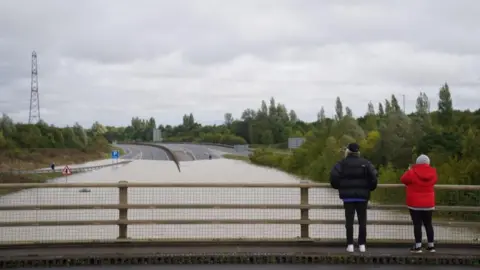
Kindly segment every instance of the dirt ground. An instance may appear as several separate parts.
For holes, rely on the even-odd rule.
[[[18,149],[16,150],[0,151],[0,172],[7,172],[13,170],[30,170],[49,167],[52,161],[58,164],[77,164],[100,159],[106,158],[106,153],[102,151],[92,152],[86,152],[76,149]]]
[[[52,161],[58,164],[77,164],[105,158],[107,154],[103,152],[91,152],[87,153],[76,149],[21,149],[19,150],[4,151],[0,152],[0,183],[42,183],[53,178],[60,177],[61,173],[27,174],[12,174],[10,170],[30,170],[49,167]],[[0,190],[0,195],[16,191],[14,190]]]

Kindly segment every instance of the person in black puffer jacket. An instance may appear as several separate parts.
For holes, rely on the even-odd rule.
[[[339,191],[339,197],[344,201],[346,235],[347,237],[347,252],[354,252],[353,233],[353,227],[355,212],[357,215],[359,226],[359,232],[358,241],[360,252],[366,252],[366,237],[367,209],[371,191],[375,190],[377,186],[377,172],[373,165],[367,160],[360,157],[360,149],[359,145],[355,143],[350,143],[345,150],[345,158],[338,162],[332,169],[330,175],[330,180],[331,186]]]

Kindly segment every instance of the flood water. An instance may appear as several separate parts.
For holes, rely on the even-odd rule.
[[[53,182],[86,183],[113,183],[124,180],[131,182],[178,183],[296,183],[300,180],[287,174],[271,169],[251,165],[241,161],[222,159],[200,160],[181,163],[181,174],[172,161],[135,160],[129,164],[106,168],[91,172],[53,180]],[[300,189],[290,188],[129,188],[129,203],[140,204],[184,204],[191,203],[214,204],[300,204]],[[266,224],[242,225],[215,225],[129,225],[128,236],[135,239],[239,238],[294,238],[300,236],[300,225]],[[79,192],[80,188],[56,188],[54,189],[30,189],[0,197],[0,205],[65,204],[118,204],[118,188],[92,188],[90,193]],[[145,209],[143,210],[129,210],[129,219],[174,219],[178,220],[193,219],[300,219],[300,210],[276,209]],[[0,242],[63,240],[94,240],[117,239],[119,229],[115,226],[51,226],[49,227],[0,227]],[[118,210],[34,210],[30,211],[0,211],[0,221],[90,220],[118,220]],[[368,225],[368,239],[413,239],[413,230],[411,226]],[[436,227],[436,240],[451,240],[471,242],[480,236],[467,228],[454,228]],[[310,225],[310,233],[313,238],[336,239],[345,239],[345,230],[343,225]],[[341,204],[336,191],[329,189],[310,189],[310,204]],[[369,210],[368,216],[369,220],[409,220],[409,216],[395,212],[375,210]],[[310,210],[310,219],[344,219],[343,210]]]

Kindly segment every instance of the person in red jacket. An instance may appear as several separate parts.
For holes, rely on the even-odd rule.
[[[425,227],[428,243],[427,251],[431,252],[435,252],[434,241],[434,231],[432,223],[432,214],[435,207],[435,194],[434,187],[437,181],[437,174],[436,169],[430,166],[430,160],[428,156],[422,154],[417,158],[416,163],[407,171],[401,176],[401,181],[406,187],[406,203],[409,209],[414,229],[415,245],[411,248],[411,252],[418,253],[422,253],[422,225]]]

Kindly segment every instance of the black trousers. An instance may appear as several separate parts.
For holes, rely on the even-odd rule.
[[[346,222],[345,226],[346,228],[347,244],[349,245],[354,244],[353,236],[354,228],[353,229],[355,213],[357,214],[357,217],[359,226],[358,245],[365,245],[366,243],[367,227],[366,229],[367,217],[367,212],[368,202],[344,202],[345,218]]]
[[[428,243],[433,243],[434,241],[434,231],[432,223],[432,217],[433,211],[431,210],[414,210],[410,209],[410,213],[412,221],[414,228],[414,232],[415,242],[417,243],[421,243],[422,241],[422,225],[424,226],[426,231]]]

